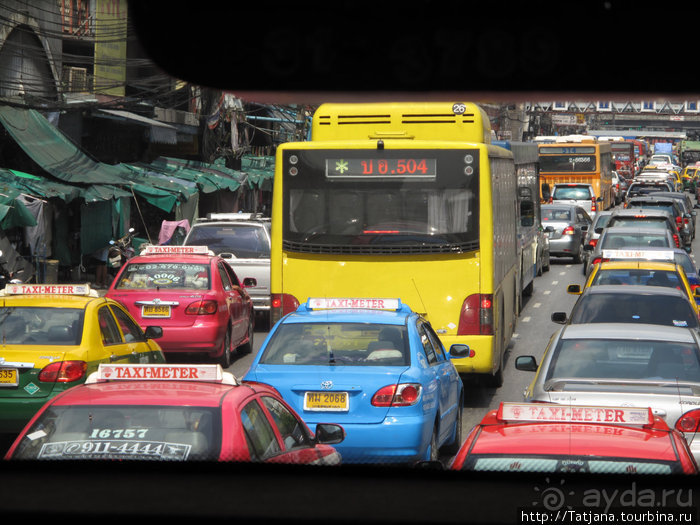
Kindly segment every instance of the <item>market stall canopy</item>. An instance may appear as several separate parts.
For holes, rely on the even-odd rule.
[[[35,217],[24,204],[20,198],[21,192],[15,188],[0,184],[0,229],[5,230],[16,227],[33,226],[37,225]]]
[[[55,127],[39,111],[8,106],[1,106],[0,111],[0,122],[26,154],[51,176],[70,184],[85,184],[90,186],[83,194],[86,201],[105,200],[127,196],[133,192],[166,211],[170,211],[177,200],[186,200],[189,190],[179,184],[153,177],[122,164],[112,165],[96,161],[74,144],[68,137]]]
[[[151,169],[156,170],[164,174],[173,176],[196,182],[200,190],[204,193],[209,193],[223,189],[226,190],[235,191],[242,185],[245,180],[245,176],[240,171],[231,169],[221,165],[188,160],[165,157],[159,157],[147,166]]]

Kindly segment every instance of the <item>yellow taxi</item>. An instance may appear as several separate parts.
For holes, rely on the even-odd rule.
[[[0,293],[0,433],[18,433],[47,400],[73,386],[83,383],[90,373],[97,370],[99,363],[164,363],[165,359],[160,346],[153,339],[163,336],[161,327],[150,327],[144,332],[129,314],[125,308],[115,301],[100,296],[86,284],[47,285],[37,284],[9,284]]]
[[[700,316],[700,306],[696,300],[696,294],[700,295],[700,289],[693,290],[681,265],[675,262],[674,250],[665,249],[653,250],[633,249],[603,250],[602,261],[594,264],[583,288],[598,285],[635,285],[660,286],[676,288],[684,292],[696,311]],[[575,284],[567,286],[567,292],[576,295],[581,295],[583,291],[580,285]]]

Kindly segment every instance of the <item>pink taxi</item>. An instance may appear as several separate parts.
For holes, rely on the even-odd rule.
[[[273,388],[265,385],[244,384],[216,364],[183,365],[179,364],[103,364],[85,382],[50,399],[27,424],[5,455],[5,460],[133,460],[186,461],[235,461],[335,466],[343,461],[333,445],[344,441],[345,432],[342,426],[331,423],[317,425],[314,433]]]
[[[245,277],[242,282],[224,259],[215,255],[205,246],[148,246],[141,254],[130,259],[122,268],[105,295],[123,305],[143,329],[154,324],[163,328],[163,337],[158,340],[164,354],[202,354],[226,368],[231,365],[233,352],[248,353],[253,347],[255,317],[252,300],[245,288],[256,285],[255,279]]]
[[[480,423],[475,426],[452,461],[450,468],[455,470],[562,473],[575,472],[625,474],[694,474],[698,472],[697,465],[685,439],[679,431],[672,429],[648,407],[575,406],[544,403],[510,403],[502,402],[498,410],[489,411]]]

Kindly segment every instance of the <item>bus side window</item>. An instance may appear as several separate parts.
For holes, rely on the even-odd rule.
[[[523,200],[520,204],[520,222],[522,227],[529,227],[534,225],[535,217],[535,208],[533,200]]]

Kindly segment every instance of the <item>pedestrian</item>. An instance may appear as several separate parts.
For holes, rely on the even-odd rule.
[[[107,268],[108,248],[106,247],[97,250],[91,255],[95,263],[95,288],[99,289],[103,289],[107,287]]]

